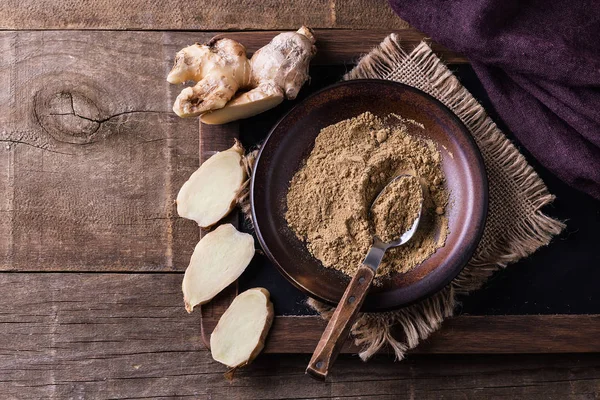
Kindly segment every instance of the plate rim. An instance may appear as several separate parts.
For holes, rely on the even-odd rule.
[[[250,184],[250,197],[251,213],[253,221],[253,227],[262,250],[277,269],[289,282],[308,296],[322,302],[333,306],[337,304],[316,294],[296,280],[276,259],[266,244],[256,218],[255,195],[256,171],[258,167],[266,145],[275,131],[285,119],[308,101],[340,86],[361,85],[376,83],[411,91],[434,103],[454,121],[464,135],[475,157],[477,169],[481,171],[481,214],[476,221],[477,225],[471,247],[462,253],[460,267],[456,267],[435,285],[431,285],[418,296],[411,300],[392,307],[377,307],[367,310],[371,312],[380,312],[396,310],[418,302],[430,297],[444,289],[450,282],[456,278],[468,263],[475,251],[482,238],[488,213],[489,199],[489,184],[485,164],[480,150],[473,136],[467,127],[453,111],[439,100],[427,93],[415,87],[399,82],[380,79],[355,79],[351,80],[338,82],[321,89],[308,96],[285,113],[272,127],[263,142],[254,163]]]

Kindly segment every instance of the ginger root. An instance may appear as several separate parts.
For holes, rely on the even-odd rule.
[[[233,40],[224,38],[213,40],[205,45],[196,44],[185,48],[177,53],[174,66],[167,79],[171,83],[182,83],[189,80],[196,82],[195,86],[184,89],[177,98],[173,107],[174,112],[181,117],[202,115],[201,121],[211,124],[220,124],[255,115],[278,105],[284,98],[295,99],[302,85],[309,79],[308,70],[310,61],[316,53],[315,39],[311,30],[303,25],[298,31],[282,33],[273,38],[269,44],[256,51],[251,59],[247,59],[244,46]],[[247,91],[231,100],[239,89]]]
[[[204,162],[190,177],[183,185],[178,193],[176,201],[178,214],[182,217],[196,221],[200,227],[205,228],[212,226],[228,214],[235,206],[237,197],[247,176],[242,160],[244,150],[240,143],[236,142],[230,149],[217,153]]]
[[[176,56],[174,65],[167,78],[168,82],[174,84],[183,83],[190,80],[197,82],[194,86],[183,89],[174,103],[173,110],[178,116],[183,117],[197,116],[207,111],[222,108],[233,96],[240,87],[247,87],[250,83],[251,70],[245,47],[236,41],[225,38],[212,40],[205,45],[195,44],[187,47],[179,51]]]
[[[247,267],[255,254],[254,240],[251,234],[239,232],[232,224],[224,224],[204,236],[198,243],[195,248],[185,273],[182,285],[185,307],[188,313],[192,313],[194,306],[206,303],[237,279]]]
[[[298,31],[281,33],[273,38],[269,44],[256,51],[251,59],[252,74],[251,79],[253,87],[260,89],[261,85],[272,85],[282,89],[287,99],[295,99],[302,85],[309,79],[308,71],[310,59],[316,54],[315,39],[312,31],[307,27],[303,26]]]
[[[266,337],[273,321],[274,312],[269,291],[263,288],[252,288],[238,295],[221,317],[210,338],[210,346],[213,359],[231,368],[237,368],[245,366],[257,357],[264,347]]]

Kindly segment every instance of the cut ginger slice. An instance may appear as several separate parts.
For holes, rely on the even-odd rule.
[[[201,115],[200,120],[206,124],[222,124],[237,120],[251,117],[273,108],[281,103],[284,98],[283,92],[279,89],[271,89],[267,86],[264,86],[270,89],[263,92],[263,87],[259,87],[235,97],[229,102],[223,108],[207,112]]]
[[[225,151],[217,153],[204,162],[190,177],[183,185],[178,193],[176,201],[178,214],[182,217],[196,221],[200,227],[205,228],[212,226],[228,214],[234,207],[236,203],[236,198],[246,178],[246,171],[242,163],[244,149],[237,140],[233,147]]]
[[[221,317],[210,338],[210,346],[213,359],[231,368],[237,368],[249,364],[264,348],[265,340],[272,323],[274,313],[268,290],[261,288],[252,288],[238,295]]]
[[[255,253],[254,239],[250,234],[239,232],[232,224],[224,224],[204,236],[195,247],[188,268],[186,269],[182,285],[186,310],[191,313],[194,307],[206,303],[237,279],[247,267]]]

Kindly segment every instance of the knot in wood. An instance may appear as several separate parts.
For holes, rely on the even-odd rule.
[[[81,85],[76,86],[67,80],[46,86],[37,92],[34,98],[34,111],[37,121],[45,132],[60,142],[75,144],[85,144],[93,142],[97,139],[102,124],[106,119],[102,117],[102,112],[98,106],[96,100],[98,93],[94,88],[86,85]]]

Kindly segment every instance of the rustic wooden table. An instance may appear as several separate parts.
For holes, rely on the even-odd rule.
[[[387,31],[400,30],[413,40],[423,37],[394,15],[382,0],[310,0],[238,2],[219,0],[196,2],[121,0],[47,2],[7,0],[0,4],[0,219],[0,398],[151,398],[176,397],[242,399],[305,398],[598,398],[600,390],[600,355],[594,354],[483,355],[412,355],[400,364],[381,354],[365,365],[354,356],[341,356],[328,383],[317,383],[303,374],[309,355],[263,355],[249,368],[238,373],[233,383],[223,379],[224,368],[213,361],[201,342],[199,313],[188,315],[183,310],[180,287],[182,275],[199,234],[195,223],[177,218],[172,202],[181,184],[198,167],[198,122],[176,118],[170,108],[179,88],[169,86],[165,80],[175,52],[185,44],[206,40],[219,31],[296,29],[302,24],[325,30],[334,54],[344,55],[344,45],[336,47],[331,39],[338,35],[342,44],[347,30],[382,30],[382,34],[363,38],[365,49],[376,43]]]

